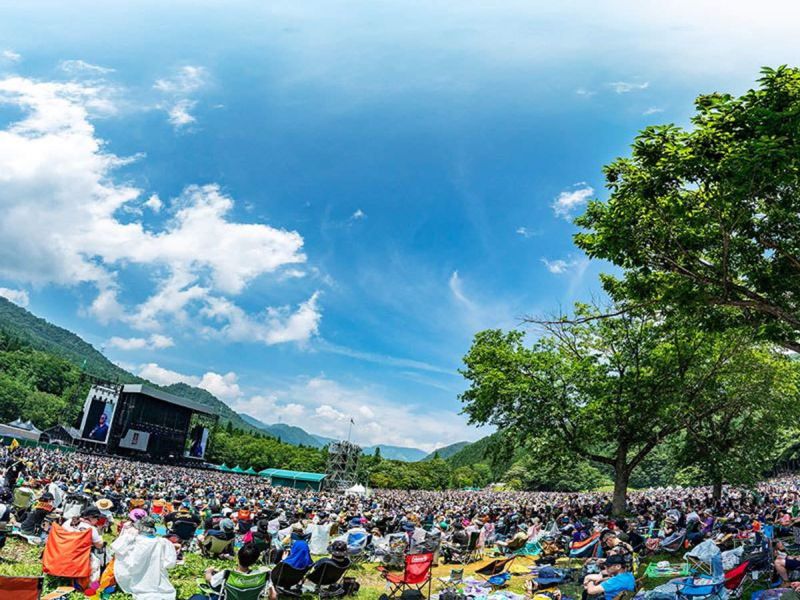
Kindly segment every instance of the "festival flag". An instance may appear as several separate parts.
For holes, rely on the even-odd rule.
[[[10,450],[13,451],[20,446],[19,442],[15,439],[12,439],[11,443],[9,445]]]

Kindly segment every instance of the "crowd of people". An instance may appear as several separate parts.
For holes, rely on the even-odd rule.
[[[32,543],[44,543],[54,522],[67,531],[91,531],[93,558],[91,582],[95,587],[112,556],[116,585],[140,599],[175,599],[168,571],[190,552],[235,559],[235,568],[205,573],[209,596],[220,590],[229,576],[261,577],[269,564],[301,570],[327,564],[346,569],[352,560],[387,561],[398,553],[434,552],[440,562],[456,561],[463,552],[492,547],[500,555],[509,555],[533,544],[546,556],[549,547],[568,551],[569,546],[597,536],[600,569],[585,576],[583,585],[586,596],[603,595],[610,600],[620,591],[634,591],[631,557],[654,549],[648,545],[682,530],[687,548],[719,535],[756,532],[768,526],[778,533],[790,534],[800,516],[800,480],[789,477],[770,480],[750,490],[726,488],[720,498],[714,498],[710,488],[662,488],[629,493],[626,518],[612,518],[610,494],[494,491],[421,491],[373,490],[369,495],[272,487],[262,478],[213,470],[148,464],[115,457],[37,448],[1,449],[4,485],[0,490],[0,522],[15,524],[11,529]],[[778,550],[774,560],[778,577],[788,582],[790,571],[800,568],[800,558]]]

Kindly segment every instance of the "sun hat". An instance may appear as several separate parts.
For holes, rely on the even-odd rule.
[[[225,518],[227,519],[222,519],[220,522],[220,526],[222,530],[230,531],[234,530],[235,526],[234,522],[230,519]]]
[[[102,511],[107,511],[113,507],[113,503],[110,499],[103,498],[96,501],[95,505],[98,509]]]
[[[129,512],[128,516],[130,520],[135,522],[147,516],[147,512],[143,509],[139,508],[135,508]]]

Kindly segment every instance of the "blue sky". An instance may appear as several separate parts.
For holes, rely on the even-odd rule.
[[[457,397],[465,385],[456,371],[474,333],[485,327],[514,327],[522,316],[552,312],[598,292],[597,275],[609,266],[589,262],[573,245],[571,219],[591,197],[604,197],[601,167],[626,150],[637,131],[650,123],[686,123],[697,92],[718,90],[740,93],[752,85],[761,65],[798,64],[800,12],[793,2],[685,2],[346,2],[289,2],[167,3],[32,2],[3,5],[0,31],[0,293],[83,336],[126,368],[162,383],[183,380],[207,388],[232,406],[267,422],[283,421],[332,437],[345,435],[352,416],[356,441],[432,447],[485,434],[465,424]]]

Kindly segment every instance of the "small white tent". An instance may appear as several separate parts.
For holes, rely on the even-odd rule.
[[[363,485],[357,484],[349,488],[345,492],[346,494],[359,495],[365,495],[367,489]]]

